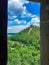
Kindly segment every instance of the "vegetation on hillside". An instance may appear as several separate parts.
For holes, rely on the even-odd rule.
[[[32,25],[32,29],[29,35],[28,33],[31,27],[29,27],[26,29],[25,29],[22,31],[9,37],[8,38],[8,65],[40,65],[40,28],[39,27],[34,25],[33,27]]]

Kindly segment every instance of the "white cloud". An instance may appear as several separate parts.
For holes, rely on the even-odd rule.
[[[35,15],[33,15],[31,20],[29,21],[31,26],[31,24],[38,26],[40,26],[40,17],[39,17]]]
[[[13,18],[17,18],[17,16],[12,16]]]
[[[24,25],[12,26],[8,27],[7,32],[10,33],[17,33],[30,26],[30,22],[34,22],[34,24],[32,25],[40,26],[39,23],[36,22],[40,22],[40,21],[39,17],[35,17],[37,18],[32,18],[32,20],[25,25]],[[15,21],[19,22],[19,20],[17,18]],[[21,21],[25,23],[27,22],[23,20],[22,20]]]
[[[31,21],[35,22],[39,22],[40,21],[38,17],[34,18],[33,17]]]
[[[15,19],[14,22],[17,22],[15,23],[20,24],[22,22],[17,19]]]
[[[8,27],[8,28],[7,32],[10,33],[17,33],[30,26],[31,25],[25,24],[27,25],[21,25]]]
[[[40,26],[40,24],[35,23],[32,25]]]
[[[18,17],[16,16],[9,16],[8,14],[8,19],[13,19]]]
[[[29,2],[30,1],[26,1],[24,2],[28,4]]]
[[[27,16],[31,17],[33,15],[30,13],[28,13]]]
[[[23,12],[21,16],[21,18],[28,17],[32,17],[30,18],[37,17],[37,15],[33,15],[27,11],[26,10],[24,11]]]
[[[15,19],[14,22],[16,22],[18,24],[24,24],[28,23],[24,20]]]
[[[32,18],[30,22],[33,23],[39,23],[40,22],[40,18],[37,16],[36,16]]]
[[[24,10],[21,16],[21,18],[27,17],[31,17],[32,15],[32,14],[25,11]]]
[[[25,5],[22,13],[23,14],[21,15],[26,14],[26,7]]]
[[[22,1],[18,0],[9,0],[8,3],[8,12],[9,10],[11,14],[16,15],[22,14],[22,13],[24,10],[23,4],[24,4],[26,0],[20,0]]]
[[[36,17],[36,15],[31,15],[31,17]]]
[[[24,10],[26,10],[26,6],[24,6]]]
[[[31,17],[32,15],[33,14],[29,13],[25,5],[24,8],[24,9],[21,15],[21,18],[27,17]]]

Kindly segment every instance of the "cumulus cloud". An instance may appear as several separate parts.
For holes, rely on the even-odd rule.
[[[24,24],[28,23],[24,20],[15,19],[14,22],[16,22],[18,24]]]
[[[33,17],[31,21],[35,22],[39,22],[40,21],[38,17],[34,18]]]
[[[16,18],[13,20],[8,20],[8,26],[10,26],[10,25],[12,26],[15,25],[13,26],[18,25],[23,25],[27,24],[27,21],[25,20],[20,20]]]
[[[31,17],[31,20],[29,21],[31,24],[40,23],[40,17],[36,15],[31,15],[33,14],[29,13],[25,15],[20,16],[22,17],[21,18],[27,17]]]
[[[9,10],[11,14],[16,15],[20,15],[18,14],[22,13],[23,9],[23,6],[21,4],[17,4],[19,3],[12,0],[9,4],[8,9]]]
[[[26,7],[25,5],[22,13],[23,14],[21,15],[26,14]]]
[[[22,1],[18,0],[9,0],[8,3],[8,12],[9,10],[11,14],[16,15],[22,14],[22,13],[24,10],[23,4],[24,4],[26,0],[20,0]]]
[[[40,17],[39,17],[35,15],[31,16],[33,17],[30,22],[30,26],[32,24],[38,26],[40,26]]]
[[[32,14],[24,11],[22,15],[21,14],[21,18],[28,17],[32,17]]]
[[[13,19],[18,17],[16,16],[12,16],[8,15],[8,19],[12,20]]]
[[[40,21],[40,17],[36,16],[32,18],[30,22],[33,23],[39,23]]]
[[[37,16],[38,15],[33,15],[27,11],[26,10],[24,11],[23,12],[21,16],[21,18],[28,17],[29,17],[33,18]]]
[[[17,22],[15,23],[20,24],[22,22],[17,19],[15,19],[14,22]]]
[[[12,16],[13,18],[17,18],[17,16]]]
[[[17,33],[25,29],[25,28],[30,27],[30,24],[32,21],[33,25],[40,26],[39,21],[40,23],[40,19],[37,15],[37,17],[31,19],[31,21],[30,21],[25,25],[12,26],[8,27],[8,33]],[[20,23],[21,21],[25,23],[27,22],[23,20],[19,21],[18,19],[14,20],[18,23]]]

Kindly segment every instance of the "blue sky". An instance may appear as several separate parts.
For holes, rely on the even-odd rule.
[[[24,0],[19,1],[21,0],[8,0],[8,27],[7,32],[10,33],[15,33],[19,32],[24,29],[30,26],[30,23],[34,25],[35,25],[39,26],[40,24],[40,3],[33,2]]]

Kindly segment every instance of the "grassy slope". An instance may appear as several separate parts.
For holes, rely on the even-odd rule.
[[[28,41],[31,41],[29,42],[33,41],[34,38],[34,40],[37,39],[38,41],[40,34],[40,30],[39,32],[40,28],[36,26],[32,26],[32,30],[29,35],[28,33],[30,29],[30,27],[22,31],[17,34],[11,36],[9,39],[13,41],[19,41],[25,43]]]
[[[28,33],[31,27],[28,28],[22,31],[17,34],[13,35],[9,37],[8,42],[9,43],[8,46],[8,52],[9,50],[8,55],[8,61],[9,59],[8,64],[8,65],[12,65],[10,64],[15,65],[39,65],[40,63],[40,59],[39,61],[40,57],[40,49],[39,51],[40,47],[40,46],[39,42],[40,44],[39,40],[40,32],[40,28],[36,26],[32,26],[32,30],[29,35]]]

